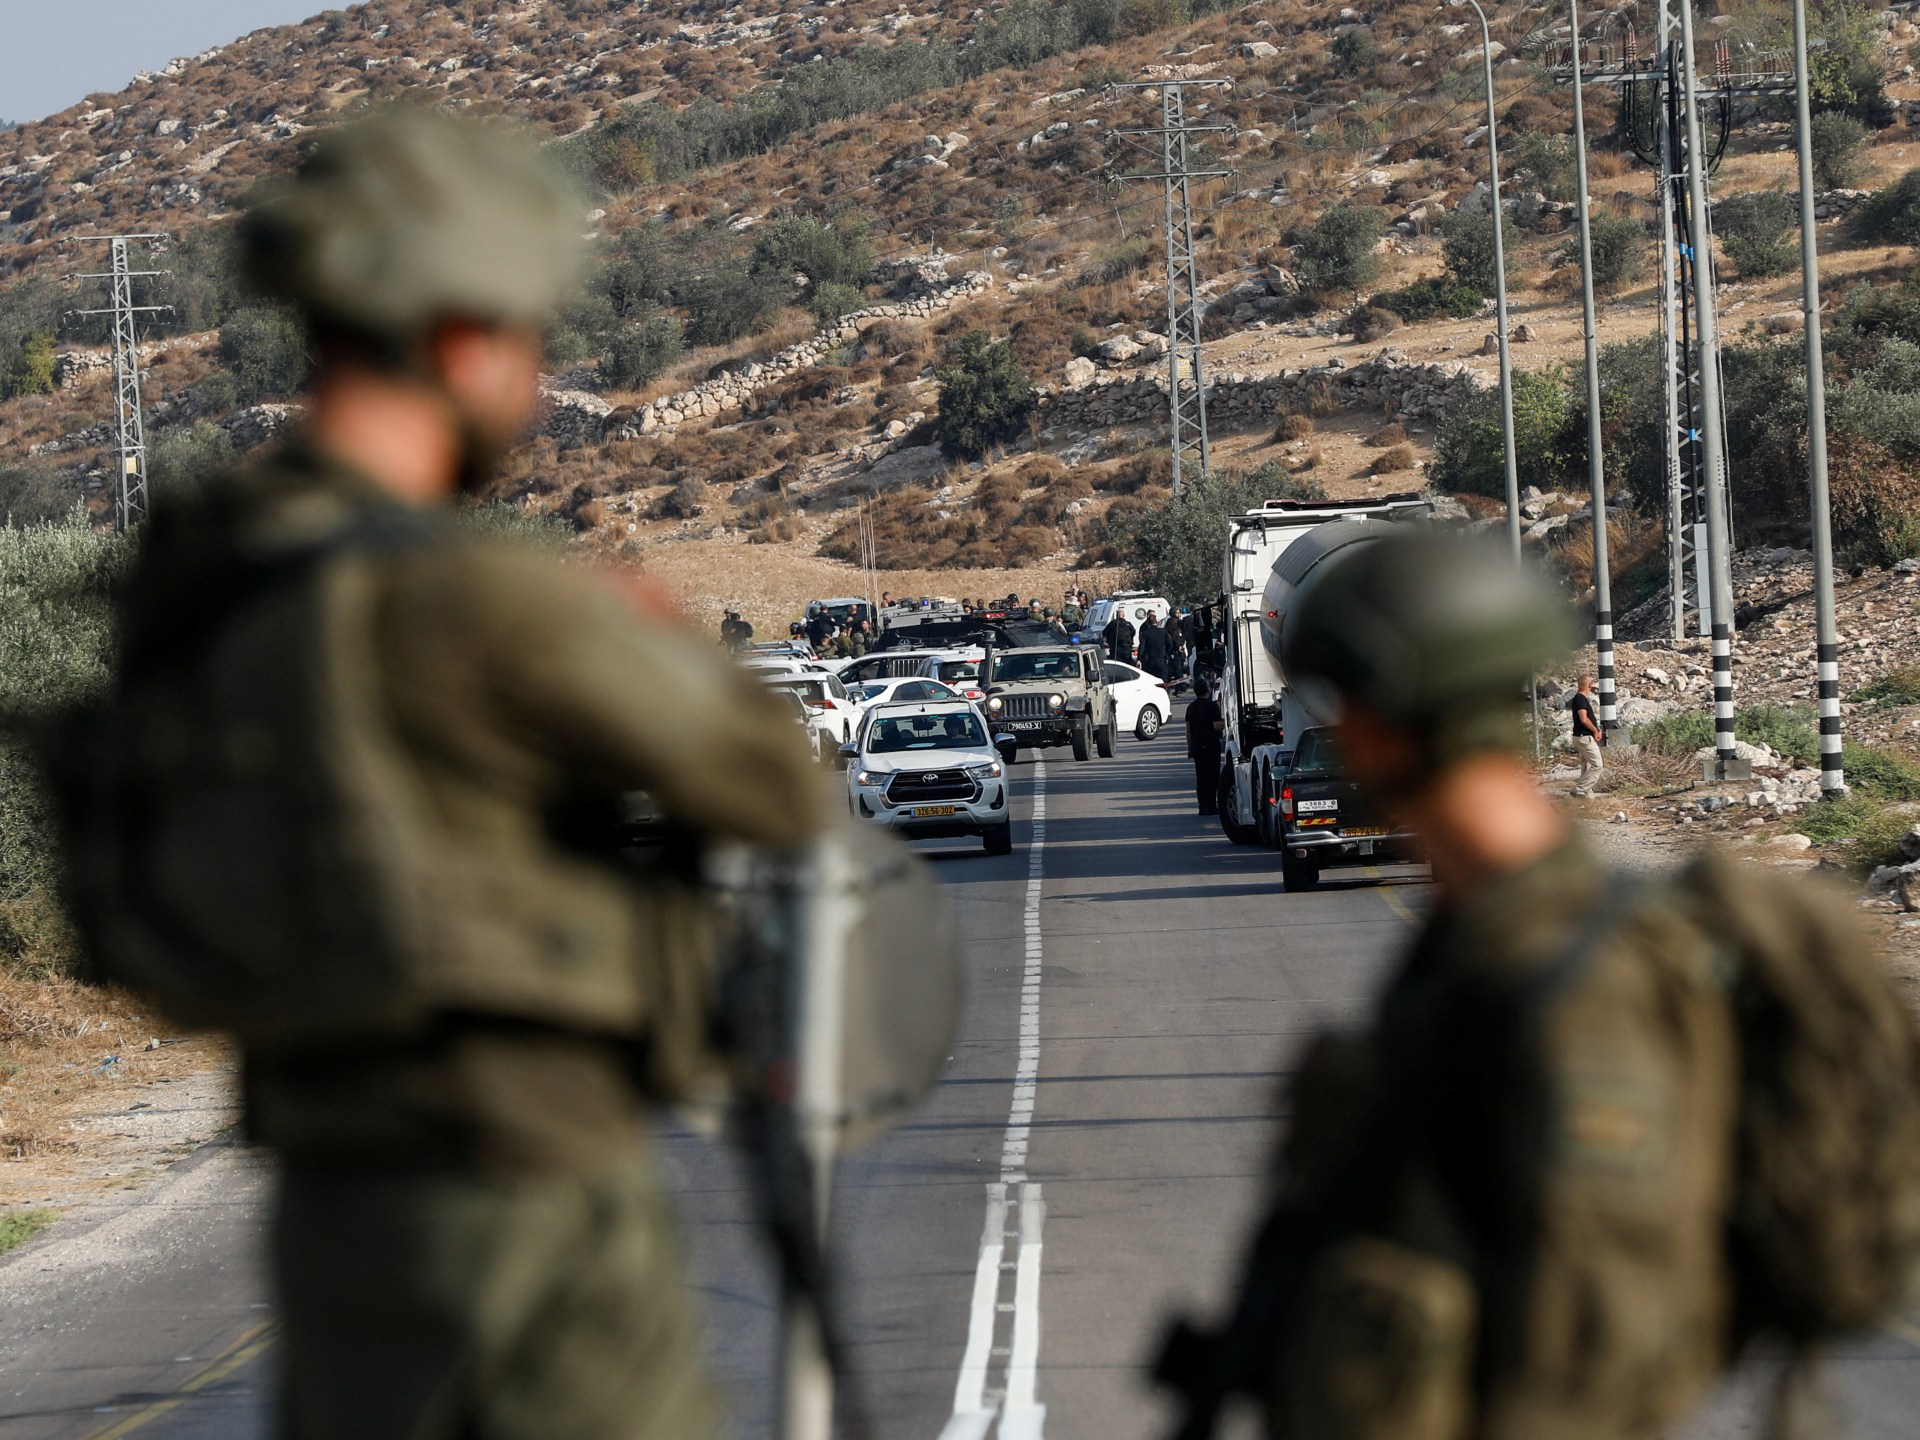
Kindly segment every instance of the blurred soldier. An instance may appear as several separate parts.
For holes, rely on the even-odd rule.
[[[1185,717],[1188,755],[1194,766],[1197,813],[1203,816],[1216,815],[1225,726],[1223,714],[1208,676],[1197,682],[1195,697],[1189,702]]]
[[[1427,845],[1438,890],[1433,910],[1362,1034],[1322,1037],[1299,1066],[1275,1204],[1253,1247],[1236,1321],[1214,1336],[1181,1332],[1160,1367],[1194,1402],[1185,1436],[1205,1433],[1220,1394],[1243,1388],[1265,1401],[1270,1434],[1290,1440],[1653,1440],[1701,1397],[1747,1338],[1773,1334],[1797,1351],[1883,1316],[1902,1296],[1920,1238],[1920,1115],[1912,1018],[1838,905],[1708,859],[1676,884],[1607,876],[1517,753],[1524,687],[1571,646],[1566,603],[1488,542],[1406,531],[1352,545],[1305,579],[1278,642],[1289,680],[1316,714],[1337,715],[1352,778],[1382,795]]]
[[[442,512],[486,481],[493,461],[536,415],[543,325],[576,276],[582,215],[529,137],[424,111],[389,111],[325,134],[293,176],[265,192],[241,225],[240,253],[257,290],[304,313],[318,360],[304,436],[282,451],[154,514],[127,594],[121,684],[126,695],[206,692],[209,756],[183,731],[141,753],[155,765],[193,765],[208,799],[175,845],[148,861],[180,916],[223,885],[210,948],[260,1007],[242,1034],[249,1128],[282,1162],[273,1256],[285,1333],[285,1435],[376,1440],[578,1437],[674,1440],[717,1433],[674,1234],[641,1146],[650,1105],[704,1052],[700,914],[686,886],[623,877],[587,843],[626,792],[645,791],[664,815],[695,833],[798,845],[824,814],[814,766],[769,694],[591,568],[472,536]],[[213,857],[230,852],[253,867],[236,876]],[[676,699],[664,712],[655,691],[669,674]]]

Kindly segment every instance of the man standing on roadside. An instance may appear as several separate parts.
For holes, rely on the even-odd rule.
[[[1185,717],[1188,755],[1194,766],[1197,813],[1202,816],[1217,815],[1220,770],[1224,744],[1224,717],[1209,680],[1204,676],[1197,684],[1194,698],[1189,702]]]
[[[1102,634],[1109,658],[1125,663],[1133,663],[1134,657],[1135,629],[1117,605],[1112,617]]]
[[[1140,668],[1163,682],[1171,674],[1171,656],[1168,633],[1151,611],[1143,619],[1138,638]]]
[[[280,1161],[272,1253],[282,1330],[283,1434],[292,1440],[681,1439],[719,1433],[673,1227],[644,1149],[649,1114],[708,1060],[710,956],[702,908],[684,879],[619,871],[599,845],[635,791],[689,835],[797,847],[827,812],[816,770],[774,698],[611,574],[471,532],[448,515],[537,414],[544,326],[578,274],[583,215],[531,136],[430,111],[387,110],[323,134],[293,176],[263,191],[240,226],[238,251],[255,290],[302,312],[317,360],[303,435],[282,451],[156,506],[126,590],[112,714],[134,722],[140,813],[120,827],[140,883],[79,915],[102,969],[164,953],[202,1014],[227,1017],[243,1049],[248,1128]],[[658,705],[659,677],[672,676],[674,705]]]
[[[1582,674],[1578,679],[1576,691],[1567,704],[1571,713],[1573,745],[1580,761],[1580,771],[1571,794],[1583,797],[1591,796],[1604,767],[1602,752],[1607,737],[1600,723],[1593,695],[1593,676]]]

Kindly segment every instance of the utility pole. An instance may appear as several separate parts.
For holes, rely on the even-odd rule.
[[[1815,573],[1817,690],[1823,795],[1832,798],[1845,794],[1839,691],[1837,626],[1827,464],[1824,395],[1824,369],[1815,206],[1810,134],[1809,61],[1805,0],[1793,0],[1796,123],[1800,201],[1812,540]]]
[[[1595,602],[1596,682],[1603,735],[1616,724],[1615,661],[1610,589],[1610,560],[1597,343],[1597,322],[1593,272],[1578,0],[1569,0],[1575,135],[1578,223],[1581,259],[1587,403],[1590,492],[1592,512]]]
[[[1724,443],[1719,378],[1719,354],[1712,276],[1711,232],[1708,218],[1705,155],[1700,121],[1692,4],[1681,0],[1682,80],[1687,141],[1687,179],[1690,215],[1690,243],[1699,351],[1701,422],[1709,580],[1702,588],[1703,609],[1711,598],[1711,638],[1716,760],[1713,767],[1714,779],[1733,779],[1736,763],[1731,645],[1733,612],[1728,525],[1725,506]]]
[[[1116,132],[1131,135],[1158,135],[1162,140],[1163,168],[1159,175],[1127,175],[1126,180],[1160,179],[1164,188],[1166,268],[1168,307],[1168,389],[1174,493],[1181,491],[1186,463],[1192,459],[1203,477],[1210,471],[1197,251],[1193,231],[1191,184],[1196,179],[1223,177],[1233,172],[1225,169],[1193,170],[1190,165],[1189,138],[1200,133],[1231,131],[1230,125],[1192,125],[1187,122],[1184,91],[1188,88],[1230,85],[1228,80],[1137,82],[1114,88],[1157,88],[1162,92],[1162,126]]]
[[[1496,317],[1501,415],[1507,512],[1506,529],[1514,563],[1519,564],[1522,552],[1509,326],[1509,312],[1505,272],[1504,227],[1498,152],[1496,94],[1490,30],[1486,14],[1477,0],[1464,0],[1476,13],[1483,36],[1482,52],[1486,103],[1493,260],[1496,295]],[[1462,0],[1445,0],[1451,8]]]
[[[153,270],[131,271],[128,244],[138,241],[164,241],[168,237],[158,234],[74,237],[81,241],[104,241],[110,245],[110,271],[79,275],[71,278],[110,281],[111,309],[74,312],[82,316],[111,316],[118,450],[119,454],[115,530],[123,533],[144,518],[148,507],[145,442],[135,318],[141,314],[170,311],[172,307],[133,304],[133,281],[169,273]]]

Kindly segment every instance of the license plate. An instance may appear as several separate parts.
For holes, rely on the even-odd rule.
[[[1344,832],[1348,837],[1375,836],[1382,836],[1388,833],[1387,827],[1381,826],[1372,826],[1370,827],[1347,827]]]
[[[1320,812],[1338,810],[1338,800],[1327,800],[1301,800],[1297,807],[1300,812]]]
[[[1002,726],[1005,730],[1017,732],[1041,730],[1044,722],[1033,720],[1020,721],[1004,722]]]
[[[938,818],[954,816],[957,812],[957,807],[953,805],[925,805],[914,807],[912,813],[914,818]]]

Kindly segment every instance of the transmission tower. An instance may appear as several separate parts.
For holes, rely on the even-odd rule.
[[[1179,493],[1188,461],[1195,462],[1202,477],[1210,471],[1198,264],[1192,214],[1191,184],[1194,180],[1227,176],[1230,169],[1191,169],[1189,141],[1195,135],[1233,130],[1231,125],[1193,125],[1186,120],[1186,88],[1228,85],[1225,79],[1138,83],[1115,88],[1158,88],[1162,95],[1162,125],[1118,132],[1129,135],[1158,135],[1162,141],[1163,168],[1159,174],[1137,174],[1120,177],[1132,181],[1159,179],[1164,189],[1167,300],[1168,304],[1168,395],[1174,492]]]
[[[1732,616],[1712,616],[1713,579],[1708,568],[1705,456],[1701,364],[1696,328],[1697,303],[1714,304],[1710,256],[1696,256],[1692,245],[1680,21],[1675,0],[1661,0],[1650,53],[1632,26],[1614,15],[1599,36],[1580,40],[1584,82],[1610,85],[1621,92],[1620,125],[1633,151],[1655,169],[1660,269],[1663,372],[1666,417],[1664,455],[1668,497],[1670,623],[1673,639],[1683,638],[1688,608],[1695,609],[1699,635],[1710,637],[1714,622],[1731,627]],[[1742,46],[1736,63],[1733,39],[1721,38],[1711,46],[1712,84],[1700,83],[1703,157],[1707,174],[1718,168],[1732,127],[1733,103],[1739,97],[1792,95],[1792,52]],[[1529,40],[1563,83],[1572,83],[1572,42],[1563,31]],[[1731,533],[1724,459],[1717,488],[1722,497],[1722,518]]]
[[[134,280],[169,273],[155,270],[132,271],[128,250],[131,242],[165,241],[167,236],[157,234],[75,237],[82,241],[104,241],[110,245],[110,271],[71,277],[80,280],[109,280],[112,308],[74,312],[82,316],[109,316],[111,321],[117,436],[119,457],[115,528],[123,532],[145,517],[148,502],[145,442],[135,318],[141,314],[169,311],[171,306],[134,305]]]

